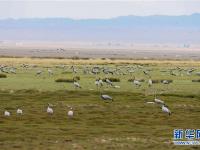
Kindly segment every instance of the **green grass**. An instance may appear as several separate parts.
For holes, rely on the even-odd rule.
[[[107,92],[116,100],[112,103],[104,103],[100,98],[98,92],[91,92],[77,91],[79,92],[69,91],[43,92],[28,90],[22,90],[11,94],[7,91],[0,93],[1,99],[1,108],[7,108],[11,113],[11,117],[7,118],[1,115],[0,118],[0,129],[1,133],[0,138],[0,144],[2,149],[35,149],[36,147],[39,149],[76,149],[77,146],[80,149],[131,149],[135,148],[140,149],[188,149],[188,147],[180,147],[172,145],[173,129],[180,128],[192,128],[196,129],[199,128],[199,120],[200,106],[199,97],[189,98],[184,98],[178,95],[172,96],[170,95],[160,96],[169,106],[172,111],[172,116],[169,117],[165,114],[161,113],[160,107],[145,104],[143,99],[152,99],[152,96],[146,97],[138,93],[120,92]],[[47,103],[55,104],[53,116],[47,116],[46,111]],[[70,105],[74,108],[75,116],[71,119],[67,118],[67,109],[66,105]],[[23,106],[24,114],[23,116],[16,116],[15,112],[18,106]]]
[[[174,81],[169,85],[155,84],[150,89],[145,81],[139,89],[135,87],[128,80],[132,75],[115,75],[114,77],[119,78],[121,82],[113,83],[121,86],[120,90],[104,86],[101,90],[97,90],[94,83],[95,79],[99,77],[103,78],[112,76],[103,74],[97,75],[85,75],[80,71],[73,75],[72,73],[62,74],[63,70],[51,66],[55,74],[50,77],[47,72],[42,66],[27,70],[19,68],[16,75],[8,74],[7,78],[0,79],[0,113],[0,148],[5,150],[16,149],[24,150],[29,149],[85,149],[96,149],[100,150],[107,149],[121,149],[130,150],[134,149],[141,150],[146,149],[150,150],[171,149],[197,149],[200,147],[192,146],[174,146],[172,142],[173,140],[173,130],[178,128],[185,129],[198,129],[200,124],[199,118],[200,110],[200,84],[191,82],[192,79],[198,79],[199,77],[194,75],[190,76],[170,76],[169,73],[160,73],[159,70],[166,69],[162,64],[157,65],[150,65],[144,68],[153,68],[152,79],[169,79]],[[163,91],[158,97],[166,102],[172,112],[171,116],[162,113],[161,108],[155,105],[145,104],[145,100],[154,100],[154,90]],[[83,88],[75,90],[72,83],[56,83],[54,79],[63,78],[72,78],[75,76],[80,76],[80,83]],[[110,103],[103,102],[100,98],[100,91],[110,95],[114,98],[114,102]],[[55,113],[51,116],[46,114],[47,103],[51,103],[57,106],[53,107]],[[73,106],[75,115],[74,118],[68,118],[67,113],[68,109],[66,105]],[[21,106],[24,112],[23,116],[16,116],[16,108]],[[137,79],[149,79],[139,71],[135,73]],[[4,108],[11,112],[11,116],[7,118],[3,116]],[[36,71],[40,69],[45,70],[44,74],[40,76],[35,76]],[[174,67],[172,63],[169,68]],[[114,65],[107,66],[114,68]],[[79,67],[82,68],[81,64]]]
[[[82,73],[82,67],[84,66],[79,66],[78,74],[61,74],[65,70],[56,68],[53,66],[51,67],[55,74],[53,76],[49,76],[46,68],[40,67],[28,69],[27,70],[20,68],[17,70],[17,74],[8,74],[6,78],[0,78],[0,88],[3,90],[7,90],[11,89],[13,90],[28,89],[32,89],[44,91],[69,90],[74,90],[73,83],[56,83],[55,80],[61,78],[74,79],[72,78],[76,76],[80,76],[81,80],[79,81],[83,88],[82,90],[89,90],[93,89],[96,90],[96,87],[94,83],[95,79],[101,77],[102,79],[106,77],[112,77],[112,75],[105,75],[102,73],[99,75],[86,75]],[[162,79],[170,80],[174,81],[170,85],[156,84],[150,89],[147,90],[152,92],[152,89],[156,89],[163,90],[168,93],[191,94],[197,95],[200,91],[200,87],[198,82],[192,82],[192,80],[200,78],[196,75],[188,76],[184,74],[184,76],[173,76],[169,75],[169,72],[164,73],[159,71],[167,68],[160,65],[155,66],[144,67],[153,69],[151,75],[153,80],[164,80]],[[132,83],[127,81],[133,77],[129,74],[125,75],[113,75],[121,81],[114,84],[121,86],[121,89],[116,89],[110,88],[106,90],[111,91],[125,91],[140,92],[144,93],[147,88],[147,82],[142,83],[142,87],[139,89],[134,87]],[[143,79],[147,81],[148,77],[144,75],[141,71],[137,71],[133,74],[136,76],[136,79]],[[40,76],[35,76],[37,70],[44,70],[45,72]],[[110,67],[116,67],[111,65],[107,65]],[[176,66],[171,66],[170,69]]]

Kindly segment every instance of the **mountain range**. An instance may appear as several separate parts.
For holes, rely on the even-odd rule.
[[[82,19],[78,20],[66,18],[35,18],[13,19],[0,19],[0,40],[22,40],[45,41],[114,41],[121,42],[158,43],[200,43],[200,14],[191,14],[193,15],[171,16],[164,16],[160,15],[148,16],[124,16],[108,19]]]

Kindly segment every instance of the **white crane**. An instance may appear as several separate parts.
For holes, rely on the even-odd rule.
[[[141,86],[141,82],[137,80],[135,80],[135,76],[132,77],[134,77],[133,82],[133,84],[139,87]]]
[[[95,84],[97,88],[97,89],[102,87],[103,85],[103,81],[99,78],[100,79],[96,79]]]
[[[48,73],[50,75],[48,76],[53,75],[53,71],[50,69],[48,69]]]
[[[169,81],[167,80],[163,80],[162,83],[165,84],[169,84]]]
[[[155,98],[154,101],[156,104],[163,105],[165,104],[164,101],[161,100],[156,97],[156,91],[153,93],[155,94]]]
[[[99,81],[100,86],[103,86],[103,82],[100,78]]]
[[[9,111],[5,110],[4,112],[4,116],[9,117],[11,115]]]
[[[101,94],[101,96],[102,100],[107,101],[113,101],[113,98],[111,96],[103,94]]]
[[[16,112],[18,116],[19,115],[22,115],[23,113],[22,109],[20,109],[18,108]]]
[[[162,105],[162,112],[167,113],[169,115],[171,115],[171,112],[166,105]]]
[[[159,99],[155,98],[154,101],[156,104],[164,104],[164,101],[163,101]]]
[[[72,107],[71,107],[67,114],[69,118],[72,118],[74,114],[73,109]]]
[[[74,84],[75,88],[82,88],[78,82],[76,81],[74,81]]]
[[[99,80],[96,80],[95,83],[96,87],[98,88],[100,85]]]
[[[105,81],[108,85],[114,86],[113,85],[113,84],[107,77]]]
[[[47,113],[52,115],[53,114],[53,110],[49,105],[47,108]]]
[[[16,70],[13,68],[11,68],[10,71],[10,73],[16,74]]]
[[[140,81],[136,80],[134,80],[133,83],[137,86],[141,86],[141,85]]]
[[[153,83],[151,79],[149,79],[148,82],[148,86],[151,87]]]

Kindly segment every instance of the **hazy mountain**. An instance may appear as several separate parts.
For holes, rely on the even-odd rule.
[[[149,42],[154,42],[158,43],[162,42],[181,43],[196,43],[200,42],[200,14],[195,14],[187,16],[147,16],[143,17],[139,16],[126,16],[109,19],[94,19],[76,20],[65,18],[58,18],[28,19],[8,19],[0,20],[0,40],[58,40],[67,40],[90,41],[114,41]]]

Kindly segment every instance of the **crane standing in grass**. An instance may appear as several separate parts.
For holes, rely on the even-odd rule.
[[[151,87],[153,83],[151,79],[151,77],[148,81],[148,86]]]
[[[4,112],[4,116],[9,117],[11,115],[9,111],[5,110]]]
[[[53,75],[53,71],[50,69],[48,69],[48,72],[49,76]]]
[[[52,115],[54,111],[53,112],[53,108],[50,107],[50,104],[48,104],[47,111],[48,114]]]
[[[108,85],[113,86],[113,83],[107,78],[106,77],[105,81]]]
[[[162,112],[167,113],[170,117],[171,113],[171,112],[165,104],[163,105],[162,105],[161,109],[162,107]]]
[[[99,78],[99,83],[101,88],[103,85],[103,80]]]
[[[154,101],[156,104],[163,105],[165,104],[164,101],[161,100],[157,98],[156,93],[156,91],[154,91],[154,95],[155,95]]]
[[[73,82],[75,89],[80,88],[82,88],[78,82],[76,81],[74,81],[74,84]]]
[[[74,115],[73,108],[71,107],[67,114],[69,118],[72,118]]]
[[[100,79],[96,79],[95,84],[97,88],[97,89],[102,87],[103,86],[103,82],[102,79],[98,78]]]
[[[110,96],[105,94],[101,94],[101,96],[102,100],[107,101],[113,101],[113,98]]]
[[[22,109],[20,109],[18,108],[16,112],[18,116],[19,115],[22,115],[23,113]]]
[[[133,80],[133,84],[137,86],[138,87],[142,86],[141,85],[141,82],[140,81],[135,79],[135,76],[132,77],[134,77]]]
[[[42,70],[38,70],[36,73],[36,77],[37,76],[41,75],[43,71]]]
[[[97,88],[98,89],[100,85],[100,83],[98,79],[96,79],[95,84]]]

